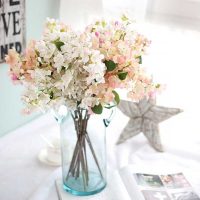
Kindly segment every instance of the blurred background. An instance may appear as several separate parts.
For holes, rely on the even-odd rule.
[[[33,38],[39,40],[46,17],[57,18],[77,29],[81,29],[89,22],[100,17],[116,17],[125,12],[135,19],[139,23],[135,26],[144,33],[152,42],[148,54],[144,59],[144,67],[153,74],[154,80],[162,84],[166,84],[166,89],[157,98],[158,104],[170,107],[178,107],[183,109],[184,113],[169,120],[161,124],[163,141],[176,144],[179,137],[188,144],[188,138],[193,141],[200,140],[199,114],[200,112],[199,104],[200,100],[199,89],[200,58],[199,60],[200,48],[200,0],[59,0],[42,0],[37,2],[33,0],[28,0],[26,3],[26,23],[27,41]],[[0,136],[5,134],[38,116],[37,114],[26,116],[22,116],[21,111],[23,106],[20,100],[21,86],[14,86],[9,79],[7,72],[9,67],[4,64],[0,64]]]

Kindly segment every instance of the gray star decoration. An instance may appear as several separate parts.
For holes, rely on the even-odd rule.
[[[142,132],[146,137],[153,148],[158,151],[163,151],[163,149],[159,133],[159,129],[158,124],[163,121],[181,112],[182,112],[182,110],[177,108],[170,108],[159,106],[156,105],[156,103],[155,99],[144,99],[137,103],[134,102],[121,100],[120,105],[119,103],[118,107],[122,112],[123,113],[130,118],[130,119],[127,125],[124,129],[117,142],[117,144],[120,144],[124,142],[128,139]]]

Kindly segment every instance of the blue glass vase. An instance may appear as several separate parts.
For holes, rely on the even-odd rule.
[[[68,111],[68,114],[62,119],[60,123],[61,139],[62,161],[62,170],[63,186],[64,190],[74,195],[85,196],[95,194],[103,190],[106,186],[106,128],[109,124],[112,118],[115,109],[104,109],[104,111],[101,115],[93,114],[89,114],[88,110],[79,108],[73,111]]]

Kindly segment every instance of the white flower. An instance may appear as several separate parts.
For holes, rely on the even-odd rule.
[[[69,84],[73,77],[71,71],[70,70],[66,70],[65,74],[61,77],[63,78],[61,78],[65,87],[66,88],[67,88]]]
[[[45,61],[49,61],[49,60],[52,56],[54,53],[56,49],[56,46],[52,43],[46,43],[42,40],[41,40],[37,42],[35,48],[36,46],[36,49],[39,53],[40,57],[43,57]]]
[[[101,62],[104,57],[104,55],[102,54],[100,54],[100,52],[96,50],[94,50],[92,51],[91,60],[93,62]]]
[[[54,57],[53,61],[54,59],[54,67],[58,69],[57,70],[59,73],[64,63],[64,58],[62,54],[60,53],[56,53],[58,54]]]
[[[81,102],[81,105],[79,105],[83,108],[87,108],[86,109],[89,107],[92,107],[99,104],[99,100],[97,98],[89,96],[87,96],[83,98]]]
[[[56,46],[55,45],[51,43],[47,43],[47,47],[45,56],[43,57],[47,59],[47,62],[49,58],[51,58],[54,53],[56,49]]]
[[[71,52],[71,47],[70,43],[65,43],[61,48],[62,53],[66,53]],[[68,42],[68,41],[67,40],[67,42]]]
[[[27,100],[32,100],[37,99],[36,89],[37,88],[32,85],[28,85],[30,84],[26,85],[25,84],[26,89],[23,93],[22,98],[26,99]]]
[[[95,82],[99,83],[103,83],[105,82],[104,77],[105,69],[105,65],[101,63],[96,63],[98,64],[90,64],[86,66],[82,67],[88,72],[89,72],[89,76],[87,78],[87,83],[89,84]]]
[[[51,75],[51,71],[50,70],[46,70],[37,68],[36,70],[35,68],[35,73],[33,74],[34,78],[35,79],[41,81],[39,80],[44,80],[49,76]]]
[[[49,101],[50,103],[50,96],[48,94],[42,93],[38,96],[39,105],[42,107],[47,104],[48,104]]]
[[[42,57],[44,57],[46,48],[46,43],[42,40],[38,41],[37,40],[35,47],[38,52],[39,52]]]
[[[60,33],[61,27],[61,25],[58,20],[47,18],[46,25],[45,33],[48,33],[46,34],[54,32],[59,33]]]
[[[89,56],[91,52],[90,53],[89,49],[83,49],[82,51],[81,49],[80,55],[80,59],[81,57],[80,62],[83,62],[84,64],[88,62],[90,58],[89,57]]]
[[[64,105],[65,105],[65,99],[63,97],[59,97],[54,100],[51,100],[49,103],[49,107],[55,110],[59,110],[60,107]]]
[[[54,41],[59,38],[59,34],[55,32],[51,32],[44,34],[44,35],[42,39],[45,41],[51,42]]]
[[[105,83],[105,80],[103,75],[101,74],[96,74],[95,77],[95,82],[100,83]]]

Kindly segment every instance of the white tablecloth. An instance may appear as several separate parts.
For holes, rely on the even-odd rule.
[[[41,139],[40,134],[43,134],[46,138],[51,138],[59,134],[59,128],[55,120],[49,115],[45,115],[1,138],[0,139],[0,200],[48,200],[57,200],[57,196],[52,177],[55,177],[55,173],[60,173],[56,167],[47,166],[39,162],[37,158],[39,152],[45,145],[44,141]],[[121,131],[125,125],[128,119],[119,111],[117,111],[116,115],[107,132],[108,151],[108,165],[110,169],[116,170],[129,164],[133,164],[135,168],[144,169],[151,168],[155,171],[160,170],[172,170],[176,169],[180,171],[188,171],[191,175],[189,178],[195,188],[199,193],[200,189],[200,137],[196,133],[187,131],[184,124],[193,123],[188,119],[187,114],[181,114],[161,124],[160,129],[165,148],[165,153],[159,153],[150,147],[145,137],[141,134],[118,146],[115,145],[117,139]]]

